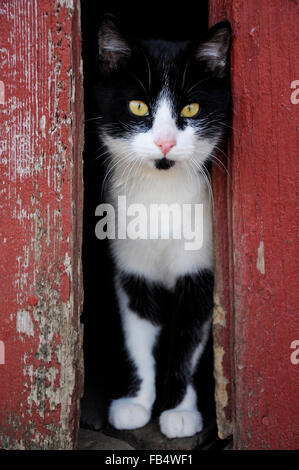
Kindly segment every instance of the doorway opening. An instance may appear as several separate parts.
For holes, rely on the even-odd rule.
[[[106,442],[107,435],[114,438],[115,450],[126,448],[149,449],[169,449],[222,448],[225,443],[217,438],[213,370],[213,347],[211,339],[201,360],[199,373],[205,376],[205,386],[198,389],[202,412],[205,424],[203,431],[194,437],[170,440],[163,437],[155,423],[133,431],[116,431],[107,424],[107,408],[111,399],[120,396],[128,374],[128,367],[124,358],[123,339],[113,283],[113,269],[108,251],[107,240],[96,239],[95,230],[96,219],[94,210],[101,202],[101,181],[103,181],[103,168],[101,164],[101,151],[96,134],[94,103],[92,92],[97,66],[98,29],[103,15],[107,13],[113,14],[121,24],[125,24],[127,30],[132,31],[134,36],[144,39],[150,38],[177,41],[188,39],[197,39],[208,27],[208,1],[202,1],[194,14],[189,8],[185,10],[174,6],[170,12],[148,8],[146,12],[142,3],[137,8],[125,3],[121,6],[113,6],[110,1],[93,2],[81,1],[82,17],[82,49],[84,74],[85,113],[84,185],[83,269],[84,283],[84,308],[82,318],[84,329],[85,393],[81,404],[82,416],[81,425],[83,429],[81,434],[87,436],[87,428],[100,433]]]

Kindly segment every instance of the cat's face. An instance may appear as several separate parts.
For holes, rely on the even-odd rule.
[[[124,165],[134,161],[149,168],[164,170],[179,165],[191,165],[198,168],[207,160],[223,134],[229,118],[230,98],[230,91],[228,75],[228,58],[231,34],[229,24],[225,22],[212,27],[202,41],[196,44],[189,42],[180,43],[152,40],[135,42],[122,35],[111,20],[105,20],[99,34],[99,55],[101,76],[96,95],[101,118],[100,130],[103,141],[111,155]]]

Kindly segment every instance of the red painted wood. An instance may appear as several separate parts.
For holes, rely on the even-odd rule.
[[[74,448],[78,424],[79,400],[82,388],[81,345],[79,318],[82,302],[80,253],[81,249],[82,191],[81,157],[83,120],[82,79],[80,64],[80,35],[79,0],[32,0],[2,0],[0,6],[0,25],[1,51],[0,79],[5,85],[5,100],[0,106],[1,229],[0,234],[1,252],[0,275],[1,302],[0,339],[5,349],[5,361],[0,366],[0,448]]]
[[[212,178],[214,199],[214,240],[215,262],[215,284],[214,301],[215,305],[213,327],[214,355],[215,359],[214,372],[216,384],[216,398],[218,433],[221,438],[229,437],[233,432],[234,414],[234,367],[232,350],[234,324],[233,305],[233,266],[231,252],[231,241],[232,237],[231,230],[231,196],[232,152],[231,141],[228,137],[228,142],[216,154],[217,161],[213,164]],[[209,20],[210,26],[224,19],[230,19],[230,4],[221,0],[209,1]],[[230,137],[230,127],[227,133]]]
[[[299,105],[291,103],[292,83],[299,78],[299,14],[297,2],[281,0],[249,1],[232,0],[227,8],[227,2],[210,0],[211,8],[217,18],[217,6],[226,4],[228,16],[233,26],[234,40],[232,55],[232,81],[234,108],[230,157],[231,163],[230,196],[229,205],[232,209],[231,238],[234,269],[230,279],[233,286],[234,340],[234,367],[235,389],[234,402],[235,424],[234,435],[235,447],[239,449],[294,449],[299,447],[299,411],[298,398],[299,382],[298,365],[291,362],[291,342],[298,340],[299,296],[296,262],[297,250],[298,176],[298,123]]]

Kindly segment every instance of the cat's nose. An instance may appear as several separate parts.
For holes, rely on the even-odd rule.
[[[168,140],[166,140],[159,139],[155,141],[155,143],[161,150],[164,156],[166,156],[169,151],[176,145],[176,140],[172,139]]]

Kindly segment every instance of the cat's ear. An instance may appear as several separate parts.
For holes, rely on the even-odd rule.
[[[106,15],[103,19],[99,30],[98,37],[99,58],[100,66],[103,71],[108,73],[116,69],[120,64],[124,63],[131,56],[131,47],[118,27],[116,19],[110,15]]]
[[[231,42],[231,27],[229,21],[223,21],[218,23],[209,29],[207,33],[197,48],[196,53],[196,59],[203,63],[208,71],[218,78],[223,78],[228,74],[229,64],[229,54]]]

